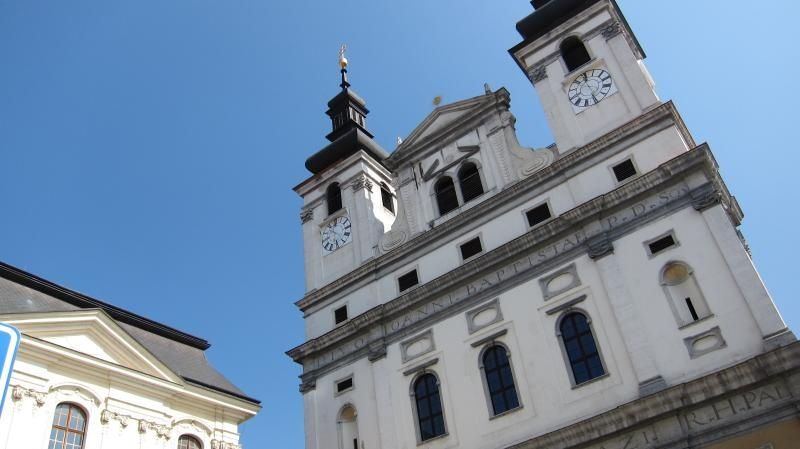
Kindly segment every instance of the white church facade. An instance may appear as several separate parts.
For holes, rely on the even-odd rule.
[[[300,389],[305,406],[306,449],[505,448],[791,448],[800,432],[800,350],[755,269],[738,227],[744,215],[723,181],[709,146],[695,142],[673,103],[660,100],[643,62],[645,54],[614,0],[534,0],[535,11],[516,25],[523,41],[509,51],[539,95],[556,142],[545,148],[524,148],[517,140],[509,92],[502,88],[437,108],[390,155],[374,141],[366,126],[367,107],[347,82],[347,60],[342,56],[342,91],[328,103],[332,126],[330,144],[306,160],[311,176],[294,189],[304,199],[301,212],[307,293],[296,303],[304,316],[306,341],[287,353],[303,367]]]
[[[0,321],[17,327],[22,337],[0,421],[0,447],[20,449],[240,449],[239,426],[260,411],[259,401],[250,398],[210,365],[203,352],[211,345],[204,340],[55,284],[11,266],[0,263]]]

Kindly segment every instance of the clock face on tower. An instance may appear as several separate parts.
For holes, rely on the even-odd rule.
[[[351,222],[347,216],[340,216],[327,224],[321,231],[322,243],[322,247],[326,254],[335,251],[351,241],[352,237]]]
[[[602,69],[594,69],[583,73],[574,80],[569,87],[567,94],[569,100],[576,113],[581,111],[598,103],[608,96],[616,92],[616,87],[610,74],[606,71]]]

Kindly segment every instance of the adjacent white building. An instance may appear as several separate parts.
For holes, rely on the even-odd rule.
[[[533,0],[535,11],[516,25],[524,41],[509,51],[539,95],[556,142],[545,148],[524,148],[517,140],[508,91],[486,89],[482,95],[436,108],[390,155],[373,140],[366,126],[367,106],[346,81],[346,60],[342,60],[342,91],[329,102],[330,144],[305,162],[312,176],[294,188],[303,201],[302,215],[307,293],[297,303],[305,318],[306,342],[287,353],[304,367],[300,387],[305,404],[306,449],[505,448],[622,448],[753,447],[791,448],[799,433],[800,347],[780,316],[753,265],[738,226],[744,215],[720,176],[709,146],[696,144],[672,102],[660,100],[643,62],[645,55],[614,0]]]
[[[21,330],[22,338],[0,422],[0,447],[20,449],[239,449],[239,425],[256,414],[260,408],[258,401],[249,397],[226,379],[209,364],[204,352],[210,345],[204,340],[52,283],[0,262],[0,320]]]

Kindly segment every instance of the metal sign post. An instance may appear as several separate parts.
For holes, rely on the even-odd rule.
[[[9,325],[0,322],[0,414],[2,414],[3,406],[7,390],[10,380],[14,362],[21,338],[18,330]]]

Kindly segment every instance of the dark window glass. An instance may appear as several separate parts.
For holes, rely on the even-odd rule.
[[[651,254],[655,254],[668,248],[676,244],[671,234],[664,237],[653,242],[648,245],[650,250]]]
[[[636,175],[636,171],[635,167],[630,159],[629,159],[613,167],[613,171],[618,182],[620,182],[633,176]]]
[[[86,416],[82,409],[74,405],[66,403],[62,403],[57,406],[54,416],[48,447],[48,449],[83,449],[86,430]]]
[[[585,46],[581,40],[576,37],[570,37],[563,41],[560,47],[562,57],[568,70],[570,72],[590,61],[590,56]]]
[[[570,313],[563,318],[560,325],[561,336],[572,370],[575,384],[580,384],[601,376],[605,374],[593,335],[587,319],[582,313]]]
[[[178,449],[201,449],[201,443],[195,438],[188,435],[184,435],[179,438],[178,445]]]
[[[478,169],[475,164],[467,162],[458,170],[458,177],[463,201],[468,202],[484,193]]]
[[[344,322],[348,319],[348,314],[347,307],[346,305],[334,310],[334,314],[335,322],[337,324]]]
[[[551,218],[551,213],[547,202],[530,210],[526,212],[526,217],[528,221],[529,226],[534,226],[547,220]]]
[[[438,383],[436,377],[432,374],[424,374],[417,379],[414,384],[414,391],[420,435],[420,439],[423,441],[445,434],[445,429]]]
[[[519,402],[506,349],[500,346],[493,346],[485,351],[483,358],[484,371],[488,389],[491,399],[494,416],[519,407]]]
[[[353,381],[352,377],[341,381],[337,383],[336,388],[337,386],[337,392],[341,392],[353,387]]]
[[[394,205],[393,196],[385,184],[381,183],[381,196],[383,207],[394,213]]]
[[[328,210],[329,215],[341,209],[342,209],[342,202],[341,191],[340,187],[338,183],[333,183],[328,187],[326,195]]]
[[[452,179],[448,177],[443,177],[437,181],[434,189],[440,216],[458,208],[458,200]]]
[[[463,260],[469,259],[469,258],[481,253],[483,251],[480,239],[477,237],[459,246],[460,247],[461,255]]]
[[[402,292],[418,284],[419,282],[417,273],[416,269],[399,277],[398,280],[399,291]]]

